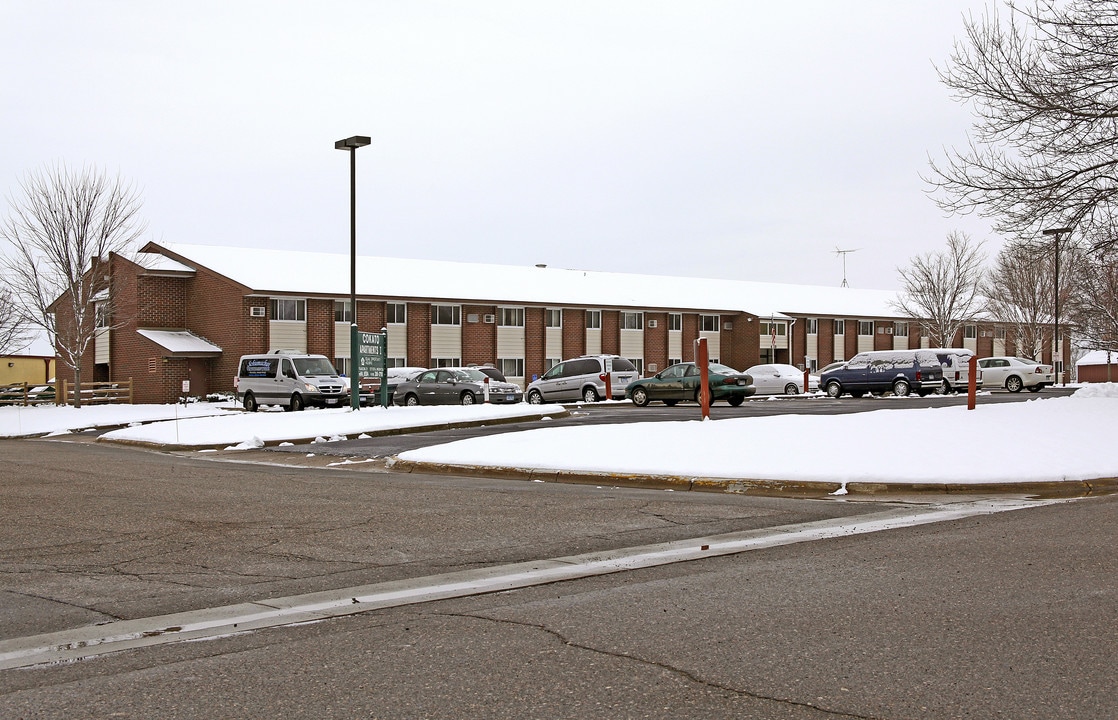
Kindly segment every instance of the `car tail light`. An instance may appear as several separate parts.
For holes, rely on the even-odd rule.
[[[604,382],[606,379],[606,375],[607,374],[603,373],[599,375],[599,379]]]
[[[1040,374],[1046,372],[1045,368],[1041,366],[1038,366],[1035,371],[1035,373]]]
[[[915,379],[918,383],[922,381],[922,372],[918,369],[915,374]]]

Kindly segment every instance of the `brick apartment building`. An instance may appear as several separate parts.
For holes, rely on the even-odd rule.
[[[388,332],[388,355],[392,365],[427,367],[493,363],[511,380],[524,384],[558,361],[585,354],[610,353],[626,357],[647,375],[676,362],[692,360],[695,338],[707,337],[711,357],[740,370],[761,362],[781,362],[814,369],[863,351],[928,347],[917,324],[897,316],[891,305],[895,292],[710,279],[649,276],[537,267],[518,267],[361,256],[357,270],[357,326],[364,332]],[[83,370],[83,379],[133,381],[135,402],[172,402],[181,397],[184,380],[193,396],[231,390],[240,355],[283,349],[326,355],[345,374],[349,369],[349,256],[320,253],[150,243],[133,259],[114,254],[98,269],[111,279],[98,319],[103,325]],[[1014,354],[1013,335],[995,324],[965,326],[953,345],[972,349],[980,356]]]

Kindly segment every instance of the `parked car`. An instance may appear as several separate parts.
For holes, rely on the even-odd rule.
[[[846,361],[844,360],[833,362],[825,366],[821,369],[816,372],[820,376],[825,372],[836,369],[845,365]]]
[[[388,403],[392,403],[395,390],[401,383],[411,379],[428,368],[403,366],[388,368],[387,373],[387,391]],[[360,383],[360,401],[363,406],[379,406],[381,401],[380,386],[380,378],[363,378]]]
[[[873,351],[858,353],[842,366],[822,373],[820,377],[820,383],[828,395],[836,398],[846,393],[858,398],[867,393],[881,393],[890,392],[898,396],[905,396],[913,392],[923,396],[942,389],[943,369],[937,354],[928,350],[896,350],[892,351]]]
[[[635,380],[627,386],[626,395],[636,405],[644,407],[656,399],[671,407],[680,401],[699,401],[700,369],[694,362],[685,362],[670,366],[652,377]],[[750,375],[717,363],[709,363],[708,368],[708,383],[711,393],[711,403],[725,399],[731,406],[738,406],[755,392]]]
[[[474,368],[489,376],[493,380],[504,383],[507,382],[505,375],[496,367],[489,365],[470,365],[469,367]]]
[[[1028,358],[1005,356],[981,358],[978,362],[986,387],[1003,387],[1011,392],[1019,392],[1023,387],[1032,392],[1038,392],[1044,387],[1053,385],[1055,381],[1053,366],[1040,363]]]
[[[758,395],[775,394],[792,395],[804,393],[804,371],[792,365],[775,363],[755,365],[747,369],[743,372],[750,375]],[[819,386],[819,375],[809,375],[808,386],[808,392],[818,391]]]
[[[393,396],[393,404],[408,406],[450,404],[470,405],[484,401],[487,375],[476,368],[461,367],[457,368],[438,368],[421,372],[412,379],[401,383],[397,386]],[[488,383],[489,403],[520,403],[523,399],[523,394],[519,386],[511,383],[492,382]]]
[[[617,355],[589,355],[560,362],[545,372],[543,376],[527,385],[525,396],[529,403],[576,401],[595,402],[606,397],[606,366],[610,365],[611,394],[613,399],[625,398],[627,385],[639,378],[639,373],[630,361]]]
[[[936,348],[929,351],[936,353],[943,369],[943,380],[940,392],[945,393],[968,392],[969,388],[970,369],[969,362],[974,355],[973,351],[963,348]],[[976,373],[975,385],[977,390],[983,388],[983,372],[980,366]]]

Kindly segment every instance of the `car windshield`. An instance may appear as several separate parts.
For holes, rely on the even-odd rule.
[[[1034,360],[1026,358],[1018,357],[1017,356],[1016,360],[1021,363],[1026,365],[1033,366],[1040,365],[1040,363]]]
[[[308,377],[315,376],[333,376],[338,374],[328,359],[324,357],[317,358],[295,358],[294,361],[295,366],[300,376]]]
[[[483,382],[487,376],[479,370],[471,368],[467,368],[454,371],[454,378],[459,381],[472,382]]]

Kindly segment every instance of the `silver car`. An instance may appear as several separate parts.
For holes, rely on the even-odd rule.
[[[1003,387],[1011,392],[1019,392],[1023,387],[1032,392],[1038,392],[1044,387],[1053,385],[1055,381],[1053,367],[1028,358],[1004,356],[981,358],[978,362],[986,388]]]
[[[548,402],[583,401],[588,403],[607,398],[606,381],[607,366],[610,368],[610,393],[613,399],[623,399],[630,382],[639,378],[640,374],[629,360],[615,355],[591,355],[563,361],[550,368],[543,376],[528,385],[525,395],[528,402],[534,404]]]
[[[403,406],[453,404],[469,405],[485,402],[488,387],[488,402],[493,403],[519,403],[524,399],[520,386],[510,383],[495,382],[477,368],[440,368],[428,370],[420,373],[412,379],[397,385],[393,395],[394,404]]]

